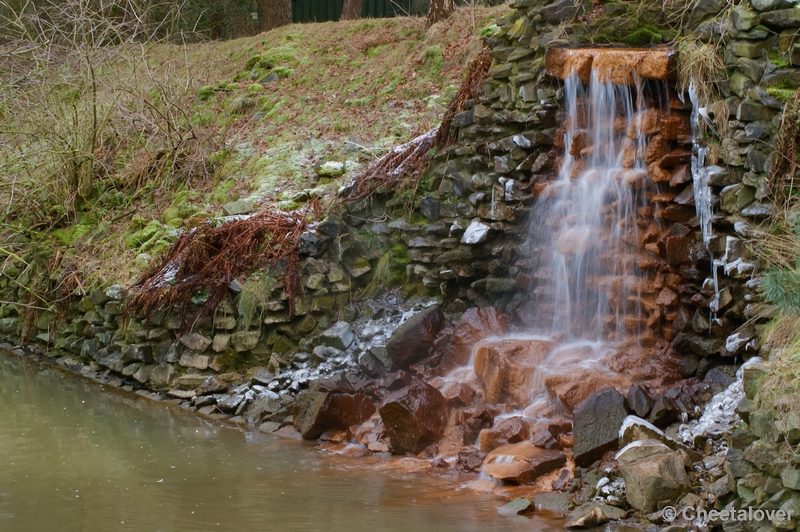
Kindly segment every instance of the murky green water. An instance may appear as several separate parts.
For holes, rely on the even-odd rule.
[[[332,531],[468,531],[561,530],[538,517],[507,519],[495,514],[501,500],[453,488],[453,481],[419,473],[405,473],[374,464],[377,460],[327,456],[312,445],[224,427],[134,395],[116,392],[39,362],[0,352],[0,531],[94,531],[117,530],[144,531],[277,530]]]

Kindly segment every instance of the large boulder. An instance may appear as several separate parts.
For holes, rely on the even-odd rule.
[[[625,481],[627,501],[631,506],[644,513],[654,512],[662,503],[672,503],[689,490],[690,484],[685,469],[683,456],[679,452],[673,451],[663,444],[654,440],[645,440],[632,443],[618,453],[619,471]]]
[[[438,334],[443,327],[444,317],[442,312],[438,305],[433,305],[410,317],[394,330],[386,345],[387,355],[392,362],[392,369],[406,369],[412,364],[429,356],[431,348]]]
[[[554,344],[546,341],[530,339],[522,340],[508,339],[484,344],[476,348],[474,359],[474,370],[485,392],[485,400],[490,403],[507,403],[516,408],[523,408],[529,405],[534,385],[534,379],[539,365],[543,361]]]
[[[508,324],[506,316],[493,306],[485,308],[471,308],[465,311],[459,319],[450,327],[444,330],[436,342],[437,349],[442,355],[440,368],[446,373],[460,366],[466,365],[469,361],[474,345],[487,337],[504,335],[507,331]]]
[[[307,391],[298,394],[296,402],[296,412],[294,420],[294,426],[305,439],[314,439],[330,428],[345,430],[352,426],[357,425],[367,420],[376,410],[372,401],[363,393],[318,392]]]
[[[447,402],[440,392],[425,382],[418,382],[388,395],[378,410],[385,427],[391,450],[394,454],[418,453],[441,438],[445,431],[449,415]]]
[[[548,473],[566,464],[566,458],[564,454],[558,451],[541,449],[535,446],[530,442],[526,441],[499,447],[488,454],[483,465],[482,472],[498,480],[506,481],[521,484],[533,482],[539,477]]]
[[[574,445],[573,452],[576,465],[583,467],[588,466],[600,458],[607,452],[617,448],[620,429],[627,415],[624,398],[615,388],[606,388],[591,395],[576,405],[574,413],[573,427]]]

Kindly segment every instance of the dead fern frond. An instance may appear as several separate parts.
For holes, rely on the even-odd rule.
[[[380,158],[356,178],[343,194],[345,201],[354,201],[366,198],[377,192],[388,192],[401,182],[407,180],[419,180],[430,161],[430,151],[435,148],[440,150],[451,145],[456,141],[458,133],[451,127],[454,116],[464,111],[466,102],[476,97],[480,92],[482,83],[491,65],[492,60],[489,50],[485,48],[470,64],[465,77],[457,94],[448,107],[440,126],[402,145],[395,147],[392,151]],[[417,186],[413,185],[409,189],[415,190]]]
[[[210,224],[201,225],[183,234],[159,263],[144,273],[129,290],[130,297],[125,308],[125,314],[135,310],[146,317],[161,309],[177,308],[181,314],[183,330],[187,330],[194,321],[204,313],[213,310],[225,296],[231,282],[261,265],[270,264],[286,259],[287,266],[283,280],[287,291],[290,316],[294,314],[295,295],[300,286],[298,247],[301,235],[307,228],[307,212],[299,212],[287,214],[267,211],[217,227]],[[187,321],[186,316],[192,298],[203,293],[209,294],[198,310]]]

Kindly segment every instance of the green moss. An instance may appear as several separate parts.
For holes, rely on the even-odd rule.
[[[284,200],[277,203],[277,207],[282,211],[287,212],[295,210],[300,206],[297,202],[290,200]]]
[[[286,78],[292,75],[295,71],[292,69],[287,67],[279,66],[280,67],[276,67],[271,71],[276,74],[281,78]]]
[[[785,68],[790,66],[790,63],[786,59],[782,57],[780,53],[774,50],[770,50],[766,53],[768,58],[772,64],[779,68]]]
[[[245,356],[234,349],[229,349],[215,356],[215,363],[221,365],[223,371],[240,371],[246,369],[248,365]]]
[[[159,237],[163,235],[166,231],[162,224],[157,220],[152,220],[142,229],[125,238],[125,245],[130,249],[141,249],[147,244],[152,245]]]
[[[264,90],[264,86],[259,83],[255,83],[250,85],[249,84],[248,90],[249,92],[254,93],[260,92]]]
[[[298,56],[298,49],[289,44],[273,48],[272,48],[261,55],[261,64],[266,68],[270,68],[264,65],[277,65],[283,63],[289,63],[291,64],[297,62]]]
[[[494,20],[492,23],[484,27],[478,31],[478,35],[488,38],[494,37],[500,34],[501,28],[494,23]]]
[[[441,70],[443,62],[443,53],[440,46],[434,46],[426,49],[425,56],[424,68],[433,75],[438,74]]]
[[[662,37],[658,28],[650,24],[645,24],[619,39],[624,43],[633,46],[642,46],[650,44],[655,41],[656,43],[661,42]]]
[[[770,87],[766,89],[768,94],[785,102],[788,102],[792,101],[796,92],[794,89],[787,89],[775,87]]]
[[[55,230],[53,234],[60,243],[66,246],[70,246],[90,232],[94,228],[91,225],[77,224],[67,228]]]
[[[144,245],[140,251],[144,252],[147,251],[150,255],[155,256],[167,250],[172,246],[172,241],[164,239],[159,239],[154,242],[146,250]]]
[[[208,100],[213,94],[215,87],[210,85],[201,87],[198,91],[198,98],[202,101]]]
[[[261,55],[254,55],[249,58],[246,63],[245,66],[246,69],[251,69],[261,64],[262,59]]]
[[[222,204],[239,199],[237,194],[235,198],[230,193],[236,184],[236,180],[232,178],[222,182],[215,187],[211,193],[212,200],[217,203]]]

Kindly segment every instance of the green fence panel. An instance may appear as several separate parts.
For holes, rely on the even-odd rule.
[[[427,0],[363,0],[361,17],[366,18],[383,18],[408,15],[417,16],[425,16],[427,9]],[[340,18],[344,0],[292,0],[293,23],[336,21]],[[486,4],[494,5],[502,2],[502,0],[482,0]],[[457,5],[469,4],[472,0],[456,0]]]
[[[297,23],[334,21],[340,18],[344,0],[292,0],[292,14],[293,22]],[[403,16],[407,14],[420,15],[425,13],[426,5],[426,0],[363,0],[361,17],[366,18],[384,18],[398,16]]]

